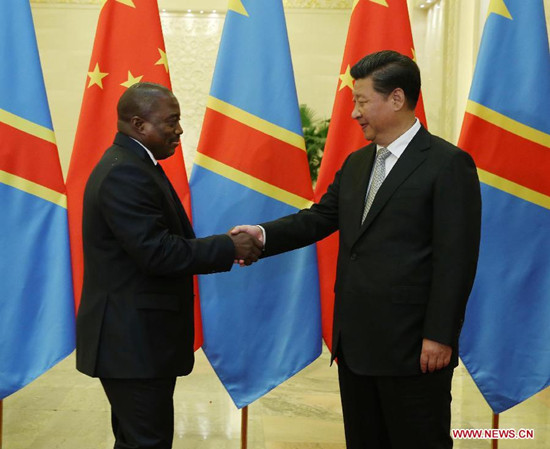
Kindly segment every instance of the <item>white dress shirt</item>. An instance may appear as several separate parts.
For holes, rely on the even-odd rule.
[[[148,148],[144,146],[141,142],[131,137],[129,137],[143,147],[151,159],[154,165],[156,166],[158,163],[158,162],[154,156]]]
[[[386,147],[391,154],[385,159],[385,177],[387,177],[389,173],[396,163],[399,158],[403,153],[406,148],[420,129],[421,125],[417,117],[414,124],[404,133]],[[369,192],[372,181],[372,172],[371,175],[367,191]],[[383,147],[377,144],[377,151]]]

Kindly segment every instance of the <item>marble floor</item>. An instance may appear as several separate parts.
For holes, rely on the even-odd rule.
[[[74,354],[25,388],[4,400],[3,449],[113,449],[113,438],[111,433],[109,407],[98,380],[81,375],[74,368]],[[329,367],[329,354],[325,351],[317,361],[249,407],[248,449],[345,449],[336,367]],[[176,419],[174,449],[237,449],[241,447],[241,412],[236,409],[211,368],[203,353],[199,350],[195,369],[190,376],[178,379],[175,396]],[[500,449],[550,448],[550,388],[530,399],[501,415],[500,428],[534,429],[535,438],[530,440],[500,440]],[[491,412],[464,368],[460,366],[455,372],[453,387],[453,428],[491,428]],[[455,440],[455,449],[473,448],[488,449],[492,446],[489,440]]]

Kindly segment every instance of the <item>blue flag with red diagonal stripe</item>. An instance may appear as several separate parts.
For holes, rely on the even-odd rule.
[[[491,2],[485,26],[459,144],[473,155],[479,170],[483,201],[482,236],[477,277],[468,305],[460,342],[462,360],[492,409],[499,413],[528,398],[550,384],[550,235],[550,79],[550,55],[543,0],[499,0]]]
[[[310,205],[313,196],[299,113],[283,8],[281,0],[251,1],[231,1],[225,23],[196,159],[191,178],[194,227],[199,236],[225,232],[232,226],[244,223],[259,223],[292,213]],[[315,360],[321,352],[321,329],[318,279],[315,247],[311,246],[297,251],[261,261],[249,268],[237,268],[228,273],[204,276],[199,279],[204,338],[203,350],[237,406],[243,408]]]
[[[0,200],[3,209],[0,218],[0,343],[0,400],[20,389],[72,352],[74,348],[74,305],[70,261],[65,189],[43,81],[30,7],[28,0],[8,0],[3,2],[0,23]]]

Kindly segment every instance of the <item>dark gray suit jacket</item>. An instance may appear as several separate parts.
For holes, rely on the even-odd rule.
[[[83,208],[84,279],[82,297],[77,319],[77,369],[91,376],[114,378],[147,378],[170,377],[188,374],[194,363],[193,344],[194,335],[193,314],[194,295],[192,275],[231,270],[234,257],[234,246],[229,236],[221,235],[197,239],[185,212],[171,186],[140,145],[125,135],[118,132],[113,146],[108,149],[92,172],[85,188]]]
[[[272,255],[310,244],[323,238],[335,231],[340,230],[333,328],[333,358],[339,345],[350,368],[359,374],[372,375],[412,375],[420,373],[420,356],[422,339],[427,338],[453,347],[452,366],[457,366],[457,346],[467,301],[476,271],[480,234],[481,206],[479,181],[473,160],[468,154],[421,128],[383,182],[363,225],[361,219],[367,187],[375,156],[376,146],[372,144],[351,154],[318,204],[291,216],[263,224],[267,235],[266,255]]]

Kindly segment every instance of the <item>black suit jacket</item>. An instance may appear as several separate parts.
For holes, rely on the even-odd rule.
[[[80,307],[77,318],[77,369],[88,375],[109,378],[148,378],[169,377],[188,374],[194,363],[193,346],[194,333],[193,318],[193,284],[192,275],[231,270],[234,257],[234,246],[229,236],[221,235],[197,239],[185,212],[170,184],[140,145],[125,135],[118,132],[113,146],[108,149],[92,172],[86,186],[83,207],[84,280]]]
[[[335,231],[340,230],[333,329],[333,358],[339,345],[350,368],[359,374],[372,375],[412,375],[420,373],[420,356],[422,339],[426,338],[453,346],[452,366],[456,366],[458,358],[457,344],[466,305],[476,271],[480,234],[481,206],[479,182],[474,162],[468,154],[421,128],[388,175],[380,188],[363,225],[361,219],[368,184],[377,146],[372,144],[351,154],[347,159],[319,203],[298,213],[263,225],[266,231],[266,256],[314,243]]]

